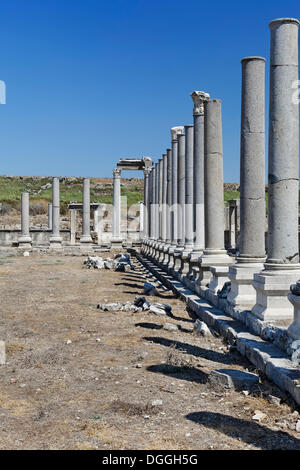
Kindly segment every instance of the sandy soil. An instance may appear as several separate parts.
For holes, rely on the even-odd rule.
[[[13,257],[2,259],[0,269],[1,296],[0,321],[0,339],[7,343],[7,364],[0,366],[0,449],[300,449],[300,436],[294,429],[299,416],[289,404],[274,405],[268,402],[265,395],[279,393],[276,388],[264,381],[254,394],[247,396],[242,392],[217,388],[206,380],[212,369],[235,368],[253,371],[253,367],[234,350],[230,350],[218,337],[199,337],[192,333],[193,321],[186,313],[184,304],[169,292],[160,291],[160,296],[149,298],[150,301],[161,301],[172,305],[173,317],[162,317],[151,313],[103,312],[96,308],[98,303],[131,300],[140,293],[147,275],[139,269],[125,273],[87,269],[83,264],[83,257],[33,256],[27,257]],[[256,409],[264,412],[267,416],[259,423],[252,419]],[[166,323],[174,323],[182,329],[169,332],[163,328]],[[161,400],[162,404],[152,406],[152,400]]]

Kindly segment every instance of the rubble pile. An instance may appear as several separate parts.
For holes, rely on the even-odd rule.
[[[84,265],[89,268],[100,269],[106,269],[113,270],[121,272],[125,272],[134,269],[134,267],[131,263],[129,254],[116,254],[115,259],[109,258],[104,258],[96,256],[90,256],[84,261]]]
[[[112,311],[116,312],[121,311],[131,311],[135,313],[139,312],[148,311],[155,314],[160,315],[166,315],[171,313],[171,306],[164,304],[156,302],[157,303],[150,304],[144,296],[136,296],[133,303],[129,301],[123,303],[119,302],[100,304],[97,305],[97,308],[103,311]]]

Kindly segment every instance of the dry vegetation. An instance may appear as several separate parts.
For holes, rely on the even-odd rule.
[[[300,449],[300,439],[295,430],[296,417],[290,404],[275,405],[268,402],[263,395],[280,393],[270,384],[264,381],[254,393],[247,396],[241,392],[218,388],[206,381],[211,369],[233,368],[253,370],[252,366],[233,349],[229,349],[218,337],[197,337],[192,332],[193,322],[186,312],[184,304],[169,292],[160,291],[160,296],[149,301],[161,301],[172,305],[173,317],[157,316],[151,313],[103,312],[96,308],[98,303],[131,300],[141,292],[146,275],[139,270],[123,273],[85,269],[82,257],[33,256],[27,257],[14,257],[3,259],[0,268],[1,295],[0,338],[7,343],[7,364],[0,367],[0,449]],[[263,411],[267,416],[259,423],[252,420],[255,410]],[[167,331],[164,327],[165,323],[174,323],[181,328],[177,331]]]

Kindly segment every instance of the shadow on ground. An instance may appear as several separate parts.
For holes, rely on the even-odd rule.
[[[293,437],[287,433],[280,431],[271,430],[264,426],[251,421],[247,421],[242,419],[233,417],[219,413],[203,411],[199,412],[195,412],[185,415],[187,419],[195,423],[222,433],[227,436],[241,440],[247,444],[250,444],[262,450],[300,450],[300,440]]]

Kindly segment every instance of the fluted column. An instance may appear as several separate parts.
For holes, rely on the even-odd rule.
[[[82,235],[80,239],[80,243],[83,244],[88,244],[92,243],[92,240],[90,232],[90,179],[88,178],[83,178],[83,201],[82,224]]]
[[[52,233],[49,241],[52,247],[60,247],[62,243],[62,238],[61,238],[59,229],[60,227],[60,202],[59,181],[59,177],[53,177],[52,186]]]
[[[48,203],[48,229],[52,230],[52,203]]]
[[[194,194],[193,189],[194,178],[193,177],[193,156],[194,134],[193,136],[194,129],[193,125],[186,125],[185,128],[185,202],[184,221],[185,225],[184,230],[185,237],[184,248],[181,255],[182,262],[179,274],[180,277],[184,277],[187,273],[189,268],[188,260],[189,256],[193,249],[194,232],[193,201]]]
[[[271,38],[270,71],[269,145],[269,168],[268,191],[269,205],[268,252],[264,270],[259,274],[255,274],[253,284],[257,292],[257,300],[252,312],[261,319],[265,320],[288,319],[293,317],[293,308],[287,297],[291,284],[296,282],[300,277],[298,237],[299,161],[299,108],[298,101],[294,99],[295,89],[298,85],[298,38],[299,20],[290,18],[282,18],[270,22]]]
[[[121,190],[120,186],[121,170],[117,168],[113,170],[113,209],[112,232],[112,238],[111,242],[112,248],[118,249],[122,247],[121,226]]]
[[[30,248],[32,243],[32,240],[30,236],[30,228],[29,205],[29,193],[24,191],[21,195],[21,233],[18,240],[19,246],[19,247],[26,248]]]
[[[186,140],[185,134],[178,135],[178,249],[182,251],[184,247],[185,239],[185,220],[184,216],[185,202],[185,138]]]
[[[144,215],[143,226],[144,224],[143,231],[143,235],[145,241],[149,238],[149,177],[151,170],[150,168],[145,168],[144,171]]]
[[[165,214],[166,222],[166,240],[163,249],[163,251],[165,254],[163,261],[163,265],[166,269],[168,267],[169,257],[169,249],[171,242],[171,216],[172,194],[172,150],[167,148],[166,167],[167,174],[166,177],[166,216]]]
[[[194,239],[193,252],[191,255],[191,260],[198,261],[199,256],[203,253],[205,245],[204,207],[204,118],[204,104],[209,100],[209,94],[202,91],[195,91],[190,94],[194,104],[193,112],[194,120],[194,143],[193,166],[193,172],[194,182],[193,186],[194,194]]]
[[[247,57],[242,60],[242,84],[241,129],[240,178],[240,224],[239,253],[236,264],[229,269],[229,276],[231,283],[231,290],[228,296],[228,301],[231,306],[243,306],[252,308],[256,302],[256,292],[252,284],[253,276],[262,269],[265,258],[265,232],[266,222],[265,199],[265,59],[261,57]]]

